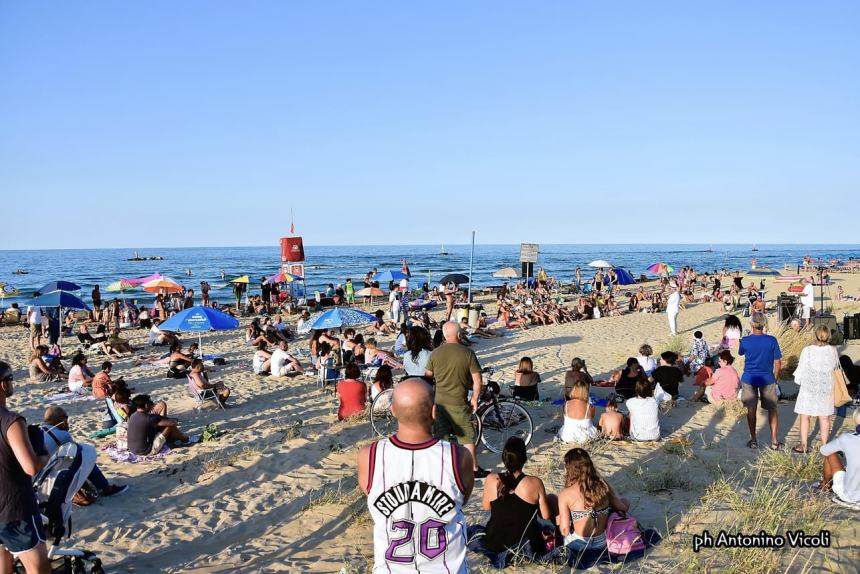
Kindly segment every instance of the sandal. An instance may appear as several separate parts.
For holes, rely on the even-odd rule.
[[[807,447],[801,447],[801,445],[798,445],[792,448],[792,452],[799,454],[806,454],[809,452]]]
[[[758,445],[757,441],[753,439],[753,440],[748,441],[746,446],[751,449],[757,449],[758,447]]]
[[[784,446],[784,444],[779,442],[775,442],[777,443],[771,443],[770,448],[772,450],[777,451],[781,450]]]

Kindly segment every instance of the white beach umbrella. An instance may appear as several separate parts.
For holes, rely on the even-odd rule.
[[[612,268],[613,266],[612,264],[605,260],[596,260],[589,263],[590,268],[591,267],[600,268]]]

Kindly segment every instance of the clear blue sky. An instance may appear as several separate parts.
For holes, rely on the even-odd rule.
[[[288,231],[290,207],[294,207],[297,229],[308,244],[417,243],[466,243],[473,228],[483,243],[588,243],[857,242],[860,147],[860,2],[502,2],[237,2],[185,1],[177,2],[0,2],[0,191],[4,211],[0,248],[270,245]]]

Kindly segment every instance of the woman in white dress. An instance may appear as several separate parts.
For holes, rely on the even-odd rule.
[[[815,344],[806,347],[802,350],[794,376],[794,380],[800,387],[794,410],[800,417],[800,444],[794,447],[792,451],[805,454],[808,450],[807,442],[810,428],[810,417],[818,417],[822,444],[828,443],[830,428],[830,416],[834,414],[833,395],[833,372],[839,365],[838,352],[829,344],[830,330],[826,325],[819,325],[815,330]]]
[[[564,423],[559,432],[558,439],[564,442],[583,444],[599,436],[599,431],[594,425],[592,420],[595,413],[594,407],[589,404],[589,387],[583,380],[577,380],[573,385],[570,395],[564,406]]]

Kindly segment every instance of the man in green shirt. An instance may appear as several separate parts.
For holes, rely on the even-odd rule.
[[[435,379],[436,418],[434,422],[434,435],[440,438],[456,437],[457,441],[468,449],[472,456],[475,466],[475,476],[480,479],[490,474],[477,466],[475,439],[475,432],[471,422],[472,413],[476,411],[481,391],[482,383],[481,368],[474,352],[459,343],[460,327],[456,322],[450,321],[443,325],[444,343],[432,352],[426,367],[426,376]],[[468,388],[472,389],[471,402],[467,398]]]

